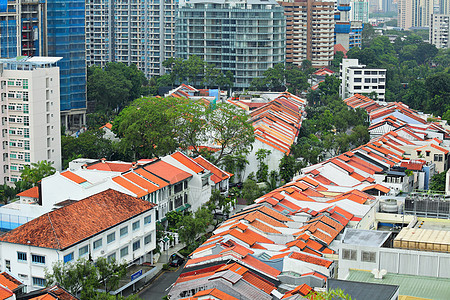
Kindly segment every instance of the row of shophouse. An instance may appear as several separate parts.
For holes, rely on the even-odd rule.
[[[255,200],[253,204],[237,212],[215,230],[210,238],[192,253],[181,274],[169,293],[170,299],[303,299],[311,292],[340,288],[357,299],[408,299],[446,299],[449,293],[450,274],[445,266],[450,263],[450,204],[444,194],[422,193],[429,188],[431,176],[448,170],[449,134],[447,126],[411,109],[402,103],[377,102],[357,94],[345,100],[350,109],[363,108],[369,113],[371,141],[357,148],[303,169],[292,181]],[[262,102],[235,99],[233,103],[249,110],[251,114],[269,109],[271,101]],[[429,210],[439,206],[441,213],[434,215]]]

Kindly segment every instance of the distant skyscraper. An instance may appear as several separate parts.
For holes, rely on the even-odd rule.
[[[283,6],[285,12],[287,29],[286,36],[286,61],[297,65],[301,64],[303,60],[307,59],[311,61],[313,66],[318,67],[328,66],[333,59],[334,33],[334,2],[330,1],[300,0],[280,2],[278,3]]]
[[[369,4],[368,0],[352,0],[350,4],[351,8],[350,21],[361,21],[364,23],[368,23],[369,17]]]
[[[363,25],[362,21],[354,21],[350,22],[349,17],[351,12],[351,8],[349,0],[345,0],[340,2],[337,8],[339,10],[335,14],[335,27],[334,31],[335,41],[335,45],[340,44],[347,50],[348,50],[354,47],[361,47],[362,37],[362,33]]]
[[[432,0],[398,0],[398,26],[404,29],[409,29],[412,27],[430,27],[431,15],[433,13],[434,1]]]
[[[231,70],[234,74],[235,82],[234,87],[240,89],[248,88],[252,80],[262,76],[265,71],[278,63],[285,63],[286,33],[286,23],[283,9],[275,0],[246,0],[242,1],[234,0],[227,1],[207,0],[192,0],[180,4],[176,22],[176,56],[185,59],[190,56],[195,55],[225,72]]]
[[[149,77],[164,74],[163,61],[174,56],[175,7],[179,4],[177,0],[160,1],[156,0],[145,0],[138,2],[130,0],[117,1],[111,0],[102,0],[98,1],[86,1],[86,59],[88,66],[95,65],[103,67],[109,62],[121,62],[128,65],[134,64]]]
[[[63,125],[67,128],[72,127],[77,128],[85,123],[86,101],[86,68],[85,45],[85,0],[47,0],[48,55],[63,58],[58,64],[60,68],[60,78],[61,120]]]

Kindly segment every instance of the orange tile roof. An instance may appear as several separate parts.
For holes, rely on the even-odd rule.
[[[159,160],[144,166],[144,169],[154,174],[155,175],[164,179],[172,184],[182,181],[188,178],[192,177],[192,175],[163,161]]]
[[[373,189],[379,190],[380,191],[384,193],[388,193],[390,190],[390,189],[386,187],[379,184],[373,184],[375,185],[371,185],[366,187],[361,190],[363,191],[367,191]]]
[[[160,189],[161,188],[140,176],[135,173],[131,172],[130,172],[123,175],[122,176],[127,179],[131,181],[135,184],[147,191],[147,193],[151,193]]]
[[[275,289],[276,289],[275,285],[265,280],[249,271],[243,274],[243,278],[242,279],[246,281],[253,286],[260,290],[266,292],[264,293],[270,294]]]
[[[178,151],[171,155],[171,157],[175,159],[190,169],[194,172],[198,174],[204,171],[204,168],[202,167],[198,164],[192,159],[188,157],[182,153]]]
[[[205,159],[201,156],[200,156],[196,158],[195,157],[195,161],[204,168],[208,170],[213,173],[216,177],[213,178],[213,176],[210,178],[216,183],[229,178],[234,175],[232,174],[221,170],[217,167]]]
[[[257,220],[255,220],[249,224],[251,225],[251,226],[264,232],[267,233],[281,234],[281,232]]]
[[[112,124],[108,122],[109,123],[107,123],[99,128],[100,129],[105,128],[109,128],[107,129],[112,130]]]
[[[87,180],[75,174],[70,171],[66,171],[61,173],[59,173],[63,176],[73,181],[78,184],[80,184],[87,181]]]
[[[5,287],[12,291],[13,291],[22,284],[22,283],[6,272],[2,272],[1,274],[0,272],[0,284]]]
[[[113,181],[121,186],[135,194],[137,198],[140,198],[148,194],[148,192],[142,188],[133,183],[121,176],[117,176],[112,178]]]
[[[86,169],[93,169],[102,171],[123,172],[130,170],[130,168],[132,168],[133,163],[120,163],[108,162],[105,160],[103,160],[88,166],[87,165]]]
[[[143,168],[138,168],[134,170],[134,172],[140,175],[149,180],[157,185],[161,188],[169,185],[169,182],[155,175],[148,171]]]
[[[0,287],[0,300],[4,300],[9,298],[15,294],[12,291],[5,287],[1,286]]]
[[[243,263],[248,265],[258,270],[264,274],[266,274],[275,278],[282,272],[278,270],[250,255],[247,255],[246,257],[242,259]]]
[[[314,256],[309,255],[299,252],[292,252],[290,256],[289,255],[290,258],[300,260],[305,262],[322,266],[327,267],[327,268],[330,267],[333,262],[333,261],[328,260]]]
[[[152,209],[156,205],[110,189],[45,214],[26,223],[11,231],[6,233],[0,237],[0,241],[46,248],[59,249],[64,249],[111,227],[116,226],[122,222]]]
[[[192,298],[196,299],[200,297],[204,297],[205,296],[210,295],[218,299],[223,300],[238,300],[238,299],[216,288],[212,288],[214,289],[210,289],[197,292]]]
[[[306,296],[312,292],[313,290],[314,289],[306,284],[301,284],[294,289],[285,293],[285,295],[280,299],[285,299],[298,294],[302,296]],[[314,299],[313,297],[312,299]]]
[[[39,190],[38,186],[36,186],[22,192],[18,194],[17,195],[17,196],[26,197],[35,198],[39,198]]]
[[[31,300],[79,300],[68,292],[68,291],[56,285],[37,291],[32,292],[36,294],[42,294],[39,296],[28,299]]]

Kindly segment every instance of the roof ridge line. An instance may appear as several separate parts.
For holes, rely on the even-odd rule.
[[[55,231],[55,229],[51,220],[49,213],[47,213],[47,216],[49,220],[54,234],[58,245],[59,247],[59,249],[61,249],[61,245],[60,244],[59,239]]]

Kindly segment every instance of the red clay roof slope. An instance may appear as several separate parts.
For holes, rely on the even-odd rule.
[[[114,190],[109,189],[69,205],[43,215],[7,233],[0,237],[0,241],[33,246],[57,249],[63,249],[83,240],[133,217],[151,209],[156,205],[146,201],[138,199]]]

